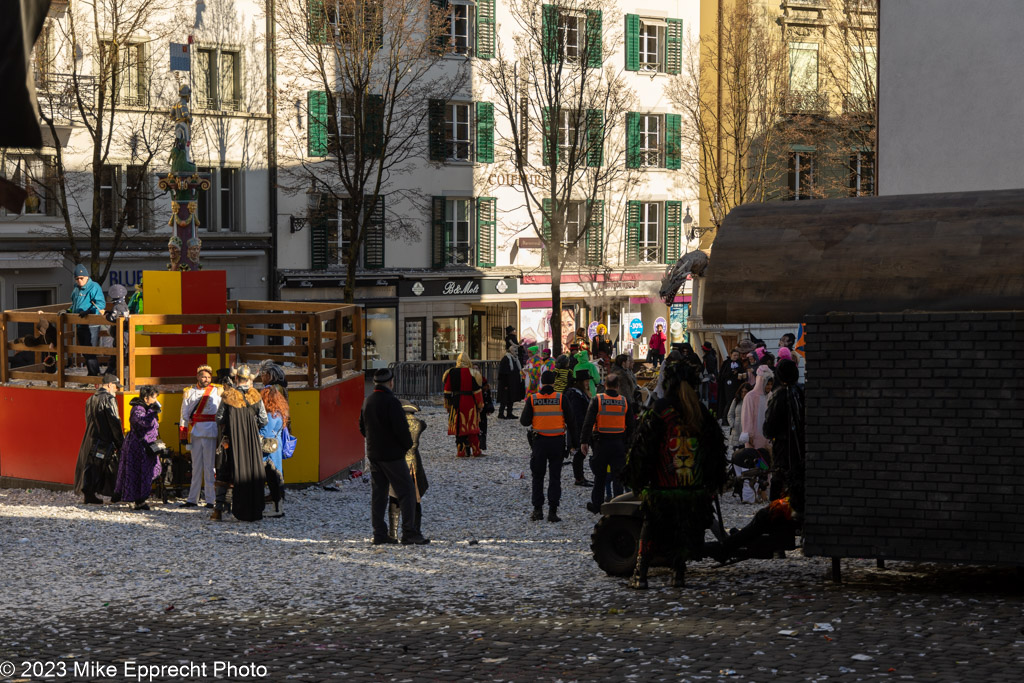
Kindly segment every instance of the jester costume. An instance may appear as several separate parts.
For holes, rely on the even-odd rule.
[[[723,487],[726,478],[725,441],[718,423],[710,412],[696,398],[697,375],[682,362],[666,362],[665,396],[643,413],[634,443],[628,455],[624,474],[625,484],[640,494],[643,523],[636,569],[629,586],[636,588],[647,588],[647,571],[654,550],[666,555],[674,571],[673,586],[683,586],[686,560],[702,557],[704,531],[712,524],[712,496]]]
[[[537,393],[541,387],[541,383],[540,379],[544,368],[544,363],[539,352],[539,347],[535,346],[531,346],[528,350],[530,354],[530,359],[523,367],[524,373],[526,377],[526,394],[528,395]]]
[[[479,444],[480,420],[483,408],[483,398],[482,391],[483,379],[479,372],[472,368],[472,364],[467,354],[463,353],[457,357],[456,367],[446,371],[442,379],[445,403],[448,414],[448,434],[456,436],[457,457],[479,457],[484,455]]]

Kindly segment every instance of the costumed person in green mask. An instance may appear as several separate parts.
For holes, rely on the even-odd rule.
[[[664,364],[664,396],[642,415],[635,441],[629,452],[623,478],[627,486],[640,493],[643,522],[635,571],[629,583],[630,588],[646,589],[648,567],[655,548],[668,555],[673,570],[672,587],[685,586],[685,562],[702,556],[705,531],[713,521],[712,495],[721,490],[726,478],[725,441],[719,424],[707,408],[701,404],[695,388],[699,381],[697,374],[683,362],[671,360]]]
[[[588,387],[588,397],[594,397],[597,393],[596,388],[601,379],[601,374],[599,369],[596,364],[591,361],[589,353],[585,350],[577,353],[575,357],[577,361],[574,369],[577,377],[580,370],[585,370],[590,373],[590,381]]]

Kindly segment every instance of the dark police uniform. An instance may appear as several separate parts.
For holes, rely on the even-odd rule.
[[[632,432],[634,420],[633,413],[625,397],[611,389],[606,392],[599,394],[591,401],[583,426],[581,441],[593,448],[591,467],[594,474],[594,484],[591,501],[587,508],[596,514],[604,500],[605,484],[607,477],[611,477],[614,496],[623,493],[623,487],[619,480],[619,475],[625,463],[627,445]]]
[[[532,477],[532,501],[534,508],[534,519],[540,519],[539,513],[544,503],[544,478],[546,469],[549,477],[548,486],[549,521],[558,521],[555,513],[560,501],[561,493],[560,475],[566,448],[566,434],[569,434],[570,445],[575,448],[579,447],[573,415],[561,393],[555,392],[551,385],[544,385],[539,393],[530,395],[520,417],[521,424],[532,428],[534,435],[532,441],[532,452],[530,465]]]

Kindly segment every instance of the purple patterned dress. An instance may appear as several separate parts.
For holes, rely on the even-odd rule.
[[[147,452],[147,444],[157,441],[158,435],[160,404],[156,402],[147,406],[141,398],[137,397],[131,400],[130,422],[130,432],[126,437],[122,448],[116,482],[115,492],[120,494],[123,501],[146,501],[152,490],[152,481],[161,474],[162,470],[159,458]]]

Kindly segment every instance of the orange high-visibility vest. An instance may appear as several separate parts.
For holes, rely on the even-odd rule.
[[[562,436],[565,432],[565,423],[562,408],[562,393],[557,392],[550,394],[532,394],[529,398],[533,407],[532,427],[539,436]]]
[[[621,396],[612,397],[606,394],[597,394],[598,412],[595,429],[600,434],[621,434],[625,432],[625,418],[627,406],[625,398]]]

